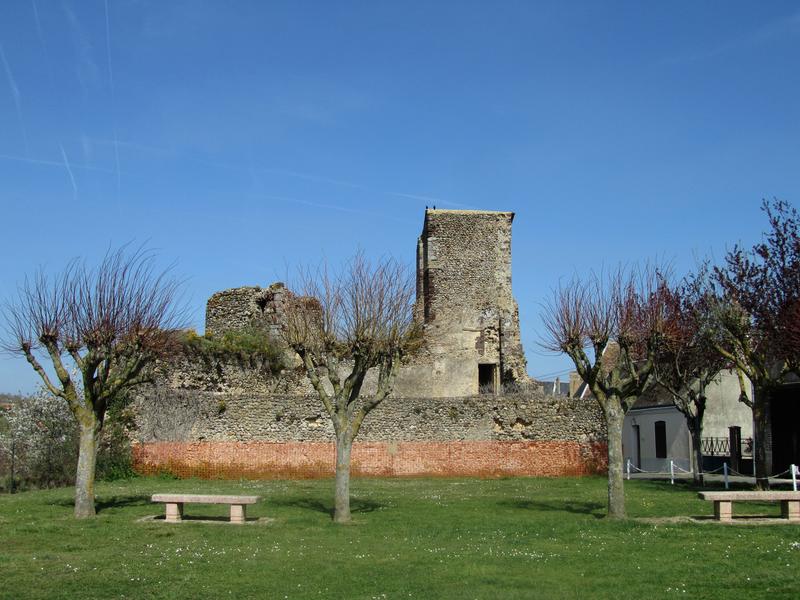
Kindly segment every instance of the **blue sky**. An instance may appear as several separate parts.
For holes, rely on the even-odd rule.
[[[0,299],[12,296],[20,279],[41,265],[54,272],[75,256],[97,261],[110,245],[146,242],[185,279],[194,327],[202,329],[205,299],[216,290],[283,279],[288,267],[325,258],[337,262],[362,247],[370,255],[391,254],[412,265],[425,205],[514,211],[513,274],[531,375],[566,371],[570,362],[539,349],[541,304],[562,279],[610,265],[657,259],[670,261],[679,273],[691,268],[697,256],[721,257],[734,242],[753,243],[764,229],[759,200],[775,196],[798,204],[800,187],[800,6],[797,2],[275,2],[104,0],[6,0],[0,4]],[[33,391],[37,378],[23,360],[5,356],[0,357],[0,391]]]

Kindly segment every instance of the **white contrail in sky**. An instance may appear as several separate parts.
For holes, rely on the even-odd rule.
[[[66,169],[70,179],[72,185],[74,198],[77,199],[77,187],[76,182],[65,151],[63,145],[59,144],[64,163],[63,164]]]
[[[257,171],[302,179],[315,182],[347,187],[385,195],[416,200],[426,201],[432,204],[437,203],[444,205],[453,206],[465,209],[475,209],[475,207],[439,198],[421,195],[402,193],[383,190],[376,190],[364,185],[312,174],[268,167],[253,167],[252,164],[246,168],[240,165],[219,163],[210,161],[195,161],[214,167],[236,170],[246,170],[250,172]],[[319,205],[323,207],[336,208],[335,206]]]
[[[288,170],[274,168],[260,167],[259,170],[270,173],[303,179],[314,182],[325,183],[359,189],[368,190],[366,186],[359,184],[330,178],[306,173],[302,173]]]
[[[119,145],[116,126],[116,120],[115,97],[114,82],[110,42],[110,20],[109,15],[108,0],[104,0],[105,13],[106,35],[108,69],[109,75],[109,83],[111,95],[111,103],[113,127],[113,132],[115,159],[117,179],[117,187],[118,197],[121,190],[121,176],[119,154]]]
[[[44,46],[44,42],[42,29],[39,15],[38,8],[36,4],[36,0],[31,0],[35,20],[37,29],[37,32],[39,36],[40,41]]]
[[[108,4],[108,0],[105,0],[104,4],[105,8],[106,39],[107,47],[107,55],[109,75],[109,81],[111,90],[113,95],[114,88],[113,75],[113,71],[111,58],[110,41],[110,24]]]
[[[2,60],[9,85],[11,89],[15,104],[18,118],[23,137],[26,156],[29,154],[28,138],[22,115],[21,100],[21,95],[6,57],[2,44],[0,44],[0,60]]]
[[[46,43],[36,0],[31,0],[37,33],[43,52],[47,69],[51,91],[51,92],[55,94],[55,76],[48,48]]]
[[[369,190],[366,186],[360,184],[307,173],[277,168],[255,166],[250,161],[246,167],[241,164],[231,163],[224,163],[213,161],[189,158],[189,160],[212,167],[231,170],[252,172],[253,171],[291,177],[319,183],[324,183],[356,189]]]
[[[133,142],[129,142],[122,140],[117,140],[116,142],[112,139],[110,140],[102,138],[88,137],[91,142],[95,144],[106,145],[112,145],[116,144],[124,148],[129,148],[138,151],[170,156],[175,155],[176,151],[173,149],[163,148],[141,144]]]
[[[468,209],[475,209],[475,207],[450,201],[440,198],[411,194],[395,192],[383,192],[383,193],[394,196],[411,199],[427,201],[431,203],[438,203]]]
[[[29,164],[58,167],[59,169],[63,169],[64,165],[63,161],[61,162],[43,159],[37,159],[28,157],[0,154],[0,160],[7,160],[21,162]],[[71,168],[76,169],[95,171],[114,174],[116,171],[88,165],[78,164],[71,163]]]
[[[294,203],[316,208],[329,209],[336,210],[342,212],[357,214],[374,216],[380,218],[391,220],[403,223],[410,223],[410,220],[397,218],[385,214],[381,214],[370,212],[357,208],[352,208],[338,205],[318,203],[295,198],[281,196],[267,195],[260,194],[255,197],[271,200]]]
[[[186,157],[185,160],[211,167],[235,171],[245,172],[252,177],[254,173],[266,173],[274,175],[280,175],[314,182],[346,187],[376,194],[414,200],[424,201],[432,205],[438,204],[466,209],[476,209],[476,207],[436,197],[374,189],[362,184],[309,173],[270,167],[258,167],[249,160],[247,165],[234,163],[226,163]],[[161,148],[129,142],[121,141],[94,139],[95,143],[116,144],[145,152],[170,155],[177,160],[181,160],[174,149]],[[350,210],[332,205],[320,205],[315,206],[337,210]],[[285,200],[308,204],[305,201],[283,198]],[[351,212],[363,212],[358,209]]]
[[[258,195],[265,199],[294,203],[300,204],[317,208],[324,208],[336,210],[349,213],[360,213],[360,210],[338,205],[324,204],[288,197],[271,195]]]

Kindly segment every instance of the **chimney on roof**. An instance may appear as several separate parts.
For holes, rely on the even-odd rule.
[[[580,376],[576,371],[571,371],[569,374],[569,397],[575,397],[580,387],[584,382]]]

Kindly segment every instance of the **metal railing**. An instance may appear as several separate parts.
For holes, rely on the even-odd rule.
[[[726,437],[705,437],[701,439],[701,450],[703,455],[708,456],[730,456],[730,438]],[[740,457],[752,457],[753,451],[753,438],[745,438],[741,440]]]
[[[630,481],[632,471],[636,473],[640,473],[648,475],[669,475],[671,484],[674,485],[676,474],[693,474],[693,469],[687,470],[682,468],[675,464],[674,460],[669,459],[669,471],[646,471],[637,467],[632,463],[631,459],[627,459],[625,466],[626,478]],[[739,472],[729,467],[728,463],[724,462],[721,468],[710,470],[703,471],[703,475],[710,475],[722,471],[725,489],[729,489],[730,485],[729,476],[745,477],[749,478],[750,476]],[[768,479],[776,479],[788,474],[791,478],[793,491],[798,492],[798,479],[800,476],[800,467],[792,463],[789,469],[773,475],[768,476]]]

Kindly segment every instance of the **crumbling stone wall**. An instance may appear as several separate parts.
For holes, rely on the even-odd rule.
[[[147,444],[166,441],[179,443],[220,442],[325,443],[334,438],[332,426],[303,370],[289,367],[278,373],[257,357],[235,356],[214,356],[186,353],[175,357],[171,365],[165,365],[156,384],[139,389],[133,407],[137,422],[136,435],[139,441]],[[602,415],[594,401],[563,396],[546,395],[540,386],[524,386],[523,391],[496,396],[478,395],[463,397],[404,397],[397,392],[369,414],[358,438],[366,442],[499,442],[540,441],[585,444],[603,443],[606,435]],[[375,384],[369,377],[365,384],[366,392]]]
[[[260,325],[276,336],[283,319],[283,309],[289,293],[282,282],[277,282],[264,289],[258,286],[247,286],[220,291],[212,295],[207,302],[205,329],[206,335],[220,335],[230,331],[241,331]]]
[[[233,355],[225,356],[201,354],[186,352],[172,357],[169,364],[162,365],[156,385],[146,388],[145,394],[153,394],[160,390],[192,391],[214,393],[240,394],[244,393],[257,394],[280,394],[300,396],[313,394],[313,388],[304,373],[297,369],[288,368],[276,373],[272,364],[262,357]]]
[[[488,402],[484,395],[456,398],[396,398],[385,401],[368,415],[359,434],[359,441],[473,441],[484,440],[507,441],[605,441],[606,433],[603,418],[596,402],[560,396],[546,396],[539,390],[495,398]],[[276,442],[299,441],[331,441],[335,437],[330,420],[317,397],[274,394],[237,394],[161,389],[136,399],[137,438],[141,441],[269,441]]]

